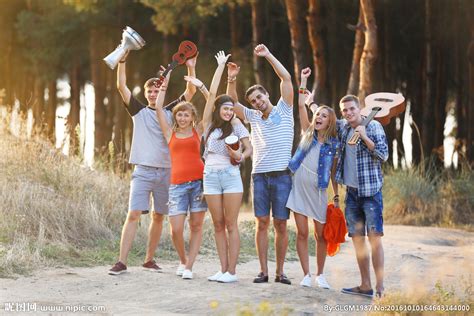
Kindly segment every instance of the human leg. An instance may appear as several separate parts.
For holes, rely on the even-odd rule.
[[[296,245],[297,251],[300,261],[301,266],[304,274],[304,276],[310,274],[309,262],[308,243],[308,237],[309,233],[307,216],[294,212],[294,216],[297,229],[297,238]]]
[[[235,274],[236,267],[238,259],[240,248],[240,240],[238,228],[238,216],[241,204],[242,198],[243,193],[225,193],[223,196],[224,213],[225,221],[225,226],[227,231],[228,239],[228,267],[227,271],[232,274]]]

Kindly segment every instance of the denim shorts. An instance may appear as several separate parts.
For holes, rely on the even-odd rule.
[[[207,210],[207,205],[203,198],[202,185],[202,180],[196,180],[180,184],[171,184],[169,190],[169,216],[185,215],[189,212],[199,212]]]
[[[154,211],[164,215],[168,214],[168,198],[171,168],[158,168],[139,165],[136,165],[132,174],[129,201],[129,211],[139,211],[146,212],[150,210],[150,196],[153,196]]]
[[[252,175],[253,201],[254,212],[256,217],[270,216],[270,207],[272,210],[272,214],[274,218],[284,220],[289,219],[290,210],[286,206],[287,202],[292,186],[291,176],[288,174],[284,174],[277,176],[269,176],[264,173],[257,173]]]
[[[240,171],[238,166],[231,166],[221,169],[214,169],[211,167],[205,166],[204,171],[204,195],[215,195],[227,193],[243,193],[243,186]]]
[[[381,191],[370,197],[358,197],[358,189],[347,187],[345,202],[345,214],[349,237],[356,236],[363,236],[368,235],[383,236],[383,200]]]

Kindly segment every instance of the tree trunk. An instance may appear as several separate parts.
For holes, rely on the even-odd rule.
[[[170,49],[169,41],[169,37],[167,34],[163,34],[162,43],[163,46],[162,51],[163,52],[162,55],[163,60],[162,61],[162,65],[166,65],[169,63]]]
[[[329,104],[328,75],[325,53],[326,50],[322,34],[323,24],[321,20],[321,13],[320,15],[321,5],[320,0],[309,0],[309,6],[307,20],[309,39],[311,46],[315,80],[312,89],[316,91],[315,99],[319,103]]]
[[[347,94],[357,95],[358,94],[360,74],[360,64],[365,40],[363,31],[364,27],[363,14],[362,9],[359,9],[359,15],[357,24],[355,28],[355,39],[354,46],[352,63],[349,81],[347,90]]]
[[[293,0],[285,0],[287,14],[291,39],[291,44],[293,56],[294,68],[294,77],[299,87],[300,81],[300,74],[302,69],[309,65],[309,48],[307,44],[308,34],[308,29],[305,18],[307,10],[307,6],[303,1]]]
[[[467,134],[467,111],[464,88],[464,78],[465,68],[464,70],[465,53],[461,46],[461,37],[460,35],[463,31],[464,26],[462,23],[462,19],[458,18],[455,22],[454,42],[455,56],[455,70],[456,92],[456,96],[455,105],[456,103],[455,113],[457,125],[455,148],[455,150],[461,157],[462,153],[462,144],[465,143]],[[461,3],[463,1],[458,1],[454,8],[454,16],[462,16],[463,9]]]
[[[55,144],[56,140],[55,133],[56,111],[57,107],[57,83],[55,78],[48,83],[48,99],[45,116],[46,130],[46,134],[49,140]]]
[[[236,4],[230,2],[229,7],[229,21],[231,40],[231,49],[232,55],[234,60],[240,60],[240,48],[239,44],[240,34],[239,19],[238,14],[239,12],[236,7]]]
[[[263,18],[264,14],[264,10],[262,0],[252,0],[251,3],[252,27],[252,49],[257,45],[263,42],[264,38],[264,34],[263,30],[264,26],[264,20]],[[265,81],[264,60],[258,57],[252,53],[253,59],[253,65],[256,83],[258,84],[265,85]]]
[[[361,56],[360,75],[360,82],[358,95],[362,104],[364,104],[365,97],[373,91],[374,72],[375,64],[378,55],[377,44],[377,29],[372,0],[360,0],[360,9],[363,13],[363,17],[365,28],[365,42],[363,52]]]
[[[106,132],[105,127],[106,113],[104,105],[104,79],[101,74],[102,58],[100,54],[100,44],[102,39],[99,32],[96,28],[92,28],[90,32],[90,43],[89,47],[90,51],[91,80],[94,87],[95,102],[94,121],[94,144],[95,152],[101,154],[104,152],[106,144]]]
[[[473,107],[474,103],[474,26],[471,19],[471,38],[468,49],[467,53],[468,63],[468,73],[469,71],[468,84],[469,90],[467,108],[467,122],[470,122],[467,124],[466,147],[466,156],[467,160],[471,165],[474,160],[474,111]],[[473,12],[474,10],[469,10]]]
[[[5,69],[6,101],[7,107],[10,111],[12,109],[14,102],[14,85],[12,82],[12,63],[13,65],[12,51],[14,32],[12,27],[7,30],[10,36],[8,36],[9,40],[6,46],[5,55]]]
[[[67,121],[68,131],[70,144],[69,151],[70,155],[77,156],[80,152],[79,148],[80,146],[79,128],[80,120],[80,86],[81,88],[79,77],[79,66],[76,58],[75,60],[69,74],[70,80],[71,91],[70,98],[70,110]]]
[[[434,115],[433,110],[435,106],[434,89],[434,79],[435,73],[433,55],[432,12],[432,2],[429,0],[425,0],[425,25],[424,58],[423,81],[422,91],[423,89],[421,108],[422,106],[422,120],[420,128],[420,132],[422,137],[423,150],[427,158],[430,156],[433,148],[433,134],[431,133],[434,122],[433,121],[433,117]]]
[[[44,83],[41,79],[37,78],[34,85],[34,92],[33,115],[33,127],[34,133],[41,133],[44,120],[45,101],[44,94],[45,87]]]

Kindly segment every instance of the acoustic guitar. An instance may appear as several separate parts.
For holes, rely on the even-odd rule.
[[[176,53],[172,57],[172,61],[164,71],[158,71],[158,80],[155,81],[155,85],[158,89],[161,86],[167,75],[171,70],[175,69],[178,65],[182,65],[189,59],[195,57],[198,51],[197,47],[194,43],[188,40],[186,40],[181,42]]]
[[[365,118],[360,125],[367,126],[370,122],[374,118],[384,126],[390,123],[391,118],[395,117],[404,112],[406,105],[404,96],[400,94],[382,92],[371,94],[365,98],[365,107],[361,111],[361,115],[365,116]],[[360,134],[356,131],[347,143],[351,145],[356,145],[360,138]]]

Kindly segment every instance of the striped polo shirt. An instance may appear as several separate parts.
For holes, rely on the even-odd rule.
[[[251,124],[251,140],[253,147],[253,167],[252,174],[276,171],[281,171],[286,169],[291,158],[291,152],[293,143],[294,129],[293,108],[280,98],[276,106],[274,106],[268,118],[264,120],[260,111],[244,107],[244,111],[245,119]]]

